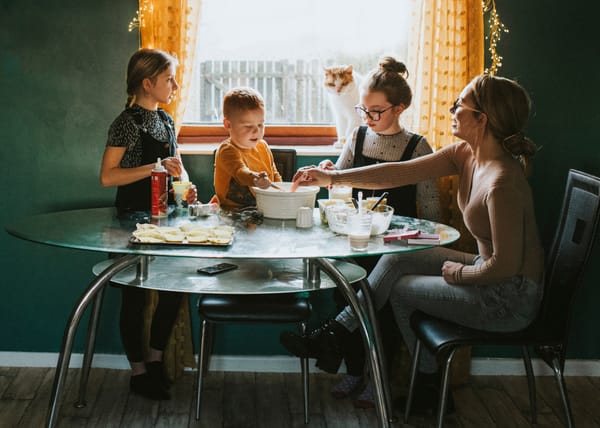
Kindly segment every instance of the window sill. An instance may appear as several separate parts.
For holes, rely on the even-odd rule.
[[[299,156],[338,156],[342,150],[333,146],[336,136],[335,128],[330,126],[287,126],[267,125],[264,138],[271,147],[284,148],[294,148]],[[191,155],[211,155],[221,142],[228,137],[227,131],[221,126],[204,126],[184,125],[178,136],[180,154]]]
[[[314,156],[318,157],[337,156],[341,153],[341,148],[336,148],[332,144],[328,145],[317,145],[313,146],[309,145],[274,145],[271,147],[282,148],[292,148],[296,150],[298,156]],[[186,143],[179,145],[179,152],[183,155],[212,155],[220,143]]]

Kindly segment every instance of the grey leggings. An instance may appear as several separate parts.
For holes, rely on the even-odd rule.
[[[369,282],[373,290],[374,304],[379,309],[389,298],[399,329],[412,355],[416,340],[409,324],[411,314],[417,309],[434,316],[455,322],[462,325],[492,331],[514,331],[525,327],[535,318],[542,296],[542,287],[533,281],[519,276],[501,283],[491,284],[449,285],[440,274],[444,261],[453,261],[469,265],[481,263],[479,256],[440,247],[431,249],[383,256],[369,277]],[[351,331],[357,328],[357,322],[351,309],[347,306],[335,319]],[[437,370],[436,357],[424,348],[421,357],[420,370],[431,373]]]

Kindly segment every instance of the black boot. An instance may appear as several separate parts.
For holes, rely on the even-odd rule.
[[[130,391],[149,399],[154,400],[170,400],[170,393],[159,384],[147,373],[147,372],[139,375],[131,376],[130,381]]]
[[[162,389],[167,390],[170,388],[171,383],[167,375],[162,361],[154,361],[145,363],[147,372],[153,382],[161,386]]]
[[[306,336],[302,336],[298,334],[290,332],[283,332],[280,336],[280,340],[283,346],[292,354],[303,358],[317,358],[316,366],[322,370],[331,373],[337,373],[342,360],[343,354],[344,343],[350,335],[350,332],[340,324],[334,320],[330,320]]]
[[[439,404],[441,381],[441,374],[438,372],[432,373],[434,374],[418,372],[415,380],[415,384],[410,413],[413,415],[433,415],[437,414]],[[448,415],[455,413],[455,408],[451,388],[448,388],[445,409],[445,414]],[[400,397],[396,402],[396,408],[402,412],[405,412],[407,397]]]

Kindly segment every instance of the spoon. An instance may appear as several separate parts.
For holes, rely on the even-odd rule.
[[[371,208],[371,211],[374,211],[383,200],[383,199],[387,197],[389,193],[388,192],[384,192]]]

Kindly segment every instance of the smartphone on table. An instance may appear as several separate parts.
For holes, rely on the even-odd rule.
[[[217,264],[204,267],[197,269],[197,273],[207,275],[213,275],[231,270],[237,269],[238,266],[234,264],[222,262]]]

